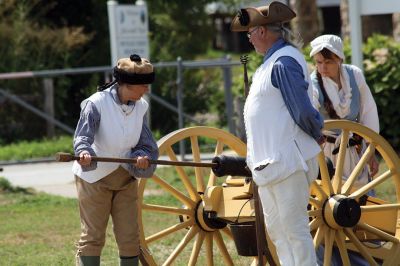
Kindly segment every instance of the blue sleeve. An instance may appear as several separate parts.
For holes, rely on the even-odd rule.
[[[94,136],[99,126],[100,120],[100,114],[96,107],[94,103],[87,101],[86,106],[82,109],[78,123],[75,131],[73,144],[75,155],[79,156],[82,151],[88,151],[91,156],[97,156],[91,146],[94,141]],[[89,166],[82,166],[82,171],[88,171],[96,169],[98,163],[93,161]]]
[[[309,83],[305,81],[302,68],[294,58],[287,56],[279,58],[274,64],[271,77],[272,85],[280,89],[284,101],[292,118],[301,129],[317,141],[323,136],[321,130],[323,126],[323,119],[317,110],[312,105],[307,92]]]
[[[139,156],[148,156],[152,160],[157,160],[159,155],[158,146],[154,139],[151,131],[147,125],[145,117],[144,117],[141,134],[137,145],[132,149],[130,154],[130,158],[135,158]],[[137,168],[132,164],[128,164],[128,170],[131,175],[137,177],[151,177],[155,170],[157,165],[151,164],[149,168],[145,169],[141,169]]]

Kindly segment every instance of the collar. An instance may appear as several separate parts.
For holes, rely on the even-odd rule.
[[[114,101],[119,105],[123,105],[120,100],[118,96],[117,90],[118,88],[118,84],[115,84],[110,88],[110,92]],[[127,105],[130,106],[134,106],[135,104],[135,102],[133,101],[128,101]]]
[[[284,39],[280,38],[279,38],[266,53],[263,59],[263,63],[271,57],[273,53],[287,45],[289,45]]]

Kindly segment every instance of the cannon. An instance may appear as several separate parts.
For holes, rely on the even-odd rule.
[[[399,241],[400,237],[400,161],[394,150],[382,136],[357,123],[343,120],[339,121],[326,121],[324,130],[334,130],[343,132],[333,177],[330,176],[325,158],[322,152],[319,156],[320,178],[313,183],[310,190],[309,213],[309,224],[315,247],[324,246],[324,265],[330,265],[333,249],[338,250],[344,266],[350,265],[349,253],[357,253],[372,265],[399,265],[400,259]],[[139,208],[141,243],[141,260],[143,264],[154,265],[212,265],[216,264],[233,265],[255,265],[255,255],[250,253],[246,256],[240,256],[236,250],[234,233],[238,225],[251,226],[255,219],[254,204],[252,196],[252,182],[246,182],[246,176],[237,176],[217,177],[210,168],[198,167],[185,167],[177,165],[171,168],[173,179],[163,177],[163,168],[159,168],[151,179],[139,179],[139,191],[141,202]],[[189,143],[194,162],[201,162],[201,142],[211,145],[215,156],[224,154],[245,157],[246,153],[246,145],[238,138],[220,129],[207,127],[189,127],[172,132],[158,141],[160,154],[167,155],[171,161],[178,161],[174,149],[182,141]],[[349,133],[357,133],[370,144],[347,180],[342,181],[344,159]],[[382,159],[380,172],[371,182],[362,186],[357,186],[355,180],[374,152],[378,154]],[[267,235],[268,248],[275,264],[279,265],[274,248]],[[243,233],[241,241],[247,245],[246,239],[252,237],[250,233]],[[155,221],[164,225],[161,229],[153,227]],[[168,200],[160,199],[156,195],[168,195]],[[376,196],[367,196],[369,191],[374,191]]]
[[[143,265],[212,265],[216,264],[233,265],[252,265],[261,264],[257,253],[254,224],[255,218],[255,203],[253,195],[253,182],[248,179],[249,173],[245,166],[246,145],[238,138],[223,130],[209,127],[189,127],[172,132],[158,141],[160,154],[169,156],[169,161],[157,160],[151,163],[173,165],[167,169],[159,167],[151,179],[140,179],[138,190],[140,201],[139,206],[139,218],[141,249],[140,259]],[[362,257],[371,265],[400,265],[400,159],[390,145],[383,137],[358,123],[343,120],[325,121],[324,130],[333,131],[342,135],[334,170],[322,152],[318,156],[320,171],[319,178],[311,184],[309,202],[309,225],[315,248],[323,247],[325,266],[330,265],[333,251],[339,254],[344,266],[350,265],[350,255],[355,253]],[[356,134],[362,137],[369,145],[362,153],[359,161],[346,180],[342,179],[347,146],[350,134]],[[380,172],[368,183],[363,185],[355,182],[374,153],[381,157]],[[180,162],[175,152],[181,141],[190,145],[192,161]],[[265,238],[268,249],[268,261],[270,265],[280,265],[272,243],[266,233]],[[202,163],[202,143],[206,143],[213,150],[214,160],[210,163]],[[67,161],[77,157],[60,154],[56,160]],[[102,158],[106,161],[113,160],[133,163],[132,159],[118,159]],[[235,156],[224,166],[224,156]],[[218,177],[226,173],[231,175]]]

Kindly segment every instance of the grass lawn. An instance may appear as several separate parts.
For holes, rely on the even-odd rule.
[[[74,265],[75,243],[79,239],[80,227],[77,200],[40,193],[20,188],[13,188],[4,178],[0,183],[0,266],[19,265]],[[179,223],[178,217],[162,214],[150,213],[145,214],[143,218],[147,235],[153,232],[158,232],[167,226]],[[163,261],[182,239],[187,230],[181,230],[162,242],[151,244],[151,250],[158,260]],[[106,245],[103,251],[101,260],[103,265],[118,265],[118,252],[110,223],[108,227]],[[162,191],[149,181],[146,190],[155,192],[145,197],[145,201],[155,204],[170,205],[180,204],[176,199]],[[184,192],[184,188],[178,177],[174,176],[173,168],[166,167],[157,169],[158,175],[168,179],[169,184]],[[227,246],[234,259],[236,265],[248,265],[249,258],[238,257],[232,240]],[[186,265],[192,249],[192,242],[185,249],[174,265]],[[224,265],[218,250],[214,244],[215,265]],[[198,265],[206,265],[206,257],[203,250],[198,257]],[[193,168],[187,168],[188,175],[193,179],[194,173]]]
[[[43,194],[32,194],[21,192],[17,193],[0,193],[0,266],[19,265],[75,265],[75,243],[78,239],[80,232],[80,225],[77,204],[77,200]],[[107,241],[102,258],[103,265],[118,265],[116,246],[110,226],[107,235]]]
[[[17,193],[0,193],[0,266],[25,265],[74,265],[75,243],[79,238],[80,229],[77,200],[44,194],[27,194],[23,192]],[[112,231],[111,223],[108,227],[106,244],[102,254],[102,265],[118,265],[118,252]],[[166,241],[159,245],[152,245],[152,251],[160,258],[166,258],[183,237],[183,232],[179,232],[169,239],[169,246]],[[150,214],[145,217],[147,228],[163,228],[166,224],[175,223],[168,215],[154,215]],[[165,196],[151,196],[151,200],[158,202],[166,200]],[[205,255],[200,253],[198,265],[205,265]],[[248,258],[240,258],[236,257],[234,261],[240,263],[237,265],[249,265],[246,263],[240,264],[241,261],[248,261]],[[173,265],[188,265],[181,258]],[[182,257],[190,256],[191,245],[184,250],[187,254]],[[223,261],[216,258],[216,265],[223,265]],[[228,249],[235,249],[231,244]]]
[[[79,234],[79,222],[76,205],[76,200],[42,194],[26,194],[22,192],[18,193],[6,193],[0,194],[0,259],[0,265],[73,265],[74,247],[74,242]]]

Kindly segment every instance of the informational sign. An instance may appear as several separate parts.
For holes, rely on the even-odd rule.
[[[109,21],[111,51],[111,65],[115,65],[119,58],[128,57],[132,54],[137,54],[142,57],[149,58],[148,20],[148,16],[147,7],[143,1],[141,5],[118,4],[116,1],[107,1]]]

